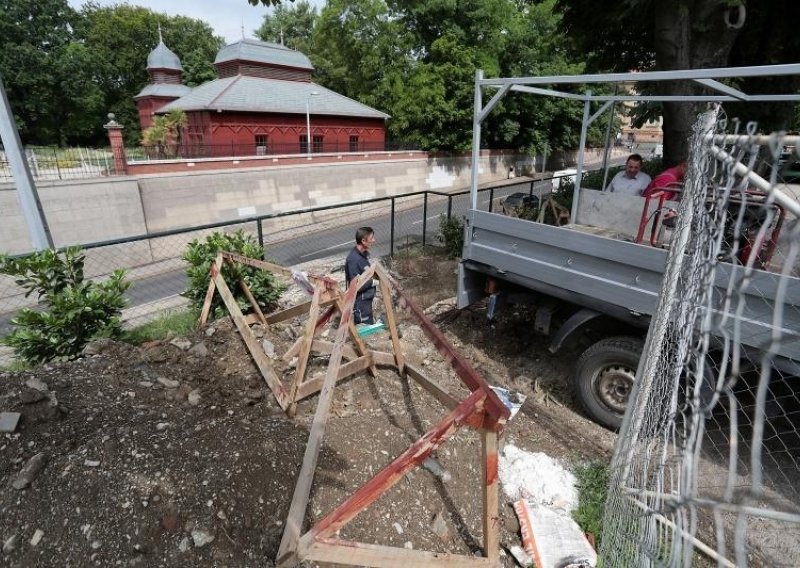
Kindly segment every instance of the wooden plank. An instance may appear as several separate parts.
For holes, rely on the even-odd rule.
[[[384,312],[386,316],[386,322],[389,328],[396,364],[398,371],[401,375],[404,373],[405,360],[400,341],[395,318],[395,314],[393,306],[388,274],[379,263],[375,272],[379,276],[379,281],[384,307]]]
[[[294,376],[290,386],[289,395],[290,405],[288,411],[289,417],[294,416],[296,409],[296,402],[299,387],[305,377],[309,358],[311,351],[316,325],[316,320],[320,309],[319,302],[321,290],[320,287],[315,287],[314,293],[312,299],[308,317],[302,338],[302,341]]]
[[[439,567],[443,568],[476,567],[490,568],[498,565],[486,558],[466,556],[447,553],[441,553],[406,549],[334,539],[321,539],[314,542],[304,555],[302,560],[361,566],[370,566],[382,568],[418,568]]]
[[[383,366],[396,367],[396,360],[394,354],[385,352],[372,350],[367,350],[373,357],[375,364]]]
[[[268,324],[272,324],[288,320],[308,313],[311,306],[311,301],[308,301],[275,313],[269,314],[266,318]]]
[[[303,522],[308,504],[316,466],[331,406],[335,384],[341,362],[343,349],[351,321],[357,290],[373,277],[375,267],[370,267],[361,276],[352,280],[343,300],[340,325],[337,331],[333,349],[319,398],[301,468],[296,485],[278,552],[276,564],[294,566],[297,562],[297,551]]]
[[[351,318],[348,325],[349,334],[356,346],[356,349],[360,356],[366,355],[368,351],[362,338],[358,334],[357,328]],[[371,376],[376,377],[377,375],[377,369],[375,365],[372,365],[369,370]],[[340,299],[337,305],[340,311],[344,310]],[[371,273],[374,274],[375,264],[371,268]]]
[[[331,354],[333,350],[334,344],[324,340],[314,339],[312,346],[312,351],[322,354]],[[343,347],[343,357],[349,360],[351,360],[359,358],[359,354],[351,346],[345,345]],[[372,353],[370,350],[368,353]]]
[[[483,479],[483,533],[484,555],[496,566],[499,562],[499,535],[498,484],[498,436],[497,431],[481,429],[482,449]]]
[[[220,253],[212,263],[209,272],[210,279],[209,284],[202,309],[199,322],[200,325],[205,325],[208,319],[215,289],[216,289],[215,278],[219,271],[222,264],[222,254]]]
[[[407,363],[405,367],[407,376],[411,378],[433,396],[447,408],[451,410],[459,404],[459,401],[437,383],[426,376],[418,369],[412,365]]]
[[[371,355],[367,355],[348,362],[340,367],[336,379],[337,383],[369,367],[372,363]],[[317,377],[304,382],[299,387],[296,400],[301,400],[321,390],[324,381],[324,377]]]
[[[508,409],[502,402],[497,395],[483,378],[455,348],[446,337],[413,301],[406,295],[396,282],[387,273],[386,277],[391,280],[395,289],[425,334],[436,347],[440,353],[453,369],[467,388],[473,391],[480,390],[486,394],[486,410],[489,420],[488,426],[500,429],[511,414]]]
[[[482,391],[475,391],[438,423],[410,446],[375,476],[363,485],[333,511],[313,526],[302,538],[302,550],[310,546],[315,539],[330,537],[339,531],[351,520],[397,483],[412,469],[419,466],[426,458],[455,432],[458,427],[474,418],[484,414],[483,406],[486,396]]]
[[[288,268],[269,262],[244,256],[237,253],[226,251],[221,252],[226,259],[281,275],[292,279],[292,270]],[[338,283],[332,278],[328,276],[320,276],[312,274],[307,274],[308,278],[314,285],[322,285],[324,289],[329,290],[338,289]]]
[[[248,325],[249,326],[257,323],[259,324],[263,323],[259,320],[258,314],[252,313],[244,316],[245,321]]]
[[[254,312],[257,317],[257,320],[264,325],[267,325],[267,322],[263,313],[261,309],[244,279],[239,279],[239,286],[242,291],[253,308]]]
[[[334,305],[330,305],[329,309],[317,320],[314,332],[314,335],[317,335],[325,324],[329,321],[333,314],[338,308]],[[295,342],[283,356],[283,359],[288,362],[299,353],[300,348],[302,341],[302,336],[295,341]],[[321,305],[327,305],[333,303],[333,301],[329,302],[321,302]]]
[[[215,277],[215,283],[244,342],[266,382],[282,409],[286,410],[289,404],[288,393],[279,379],[261,346],[255,338],[245,321],[244,317],[220,272]]]

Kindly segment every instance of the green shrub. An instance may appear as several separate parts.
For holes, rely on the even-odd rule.
[[[189,278],[189,286],[182,295],[189,298],[192,308],[199,312],[202,308],[209,283],[210,268],[219,251],[231,252],[256,259],[262,259],[262,249],[253,237],[240,230],[232,233],[224,233],[216,232],[206,237],[204,241],[196,239],[189,243],[182,256],[183,260],[188,262],[187,274]],[[285,288],[270,272],[252,267],[238,264],[232,265],[226,263],[222,270],[222,275],[244,314],[253,310],[237,283],[240,279],[244,280],[261,308],[270,311]],[[210,317],[216,319],[225,315],[227,311],[220,296],[217,292],[213,298]]]
[[[447,254],[450,258],[460,257],[462,253],[464,242],[464,223],[463,218],[452,216],[449,219],[445,214],[441,214],[439,220],[439,233],[437,237],[440,242],[443,243]]]
[[[13,348],[16,357],[26,362],[35,364],[58,359],[71,359],[77,357],[88,342],[101,337],[118,337],[121,331],[120,320],[122,310],[126,303],[123,295],[131,283],[124,281],[125,271],[116,269],[108,280],[102,282],[86,281],[84,277],[85,257],[79,247],[70,247],[61,252],[51,250],[41,251],[23,258],[13,259],[7,256],[0,256],[0,273],[16,277],[15,282],[26,291],[26,297],[36,292],[41,310],[23,308],[11,321],[14,329],[10,334],[0,339],[0,343]]]

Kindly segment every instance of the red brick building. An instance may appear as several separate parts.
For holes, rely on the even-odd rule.
[[[187,114],[188,123],[182,134],[182,153],[193,157],[210,156],[285,154],[314,152],[378,151],[384,150],[387,114],[362,104],[312,82],[313,66],[305,55],[281,45],[249,39],[225,46],[219,51],[214,62],[219,78],[193,88],[181,84],[182,67],[179,58],[161,41],[148,57],[147,66],[151,81],[136,97],[142,130],[151,125],[153,116],[178,108]],[[311,148],[307,145],[310,130]]]

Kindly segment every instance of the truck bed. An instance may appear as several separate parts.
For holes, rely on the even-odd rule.
[[[668,251],[568,227],[556,227],[471,209],[466,219],[467,225],[463,260],[459,269],[458,307],[464,307],[477,301],[483,295],[485,274],[626,320],[646,326],[655,309],[662,282]],[[776,274],[757,270],[749,287],[743,314],[739,318],[746,323],[740,336],[743,344],[762,349],[771,339],[773,306],[777,291],[778,278]],[[800,361],[800,278],[790,278],[784,302],[782,333],[784,338],[777,351],[781,356]],[[721,265],[716,272],[718,305],[733,271],[743,273],[741,266]]]

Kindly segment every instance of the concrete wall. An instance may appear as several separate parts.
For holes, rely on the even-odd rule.
[[[319,163],[261,168],[133,176],[84,180],[38,182],[37,187],[56,246],[94,242],[302,208],[397,195],[426,189],[448,192],[468,187],[470,174],[469,157],[437,157],[418,154],[412,158],[353,163]],[[31,250],[30,242],[13,185],[0,183],[0,251],[15,254]],[[480,179],[482,183],[506,179],[509,167],[520,159],[517,155],[501,153],[481,156]],[[139,251],[125,250],[126,255],[135,254],[137,262],[147,262],[154,253],[145,248]],[[272,228],[280,227],[282,222],[272,223]]]

